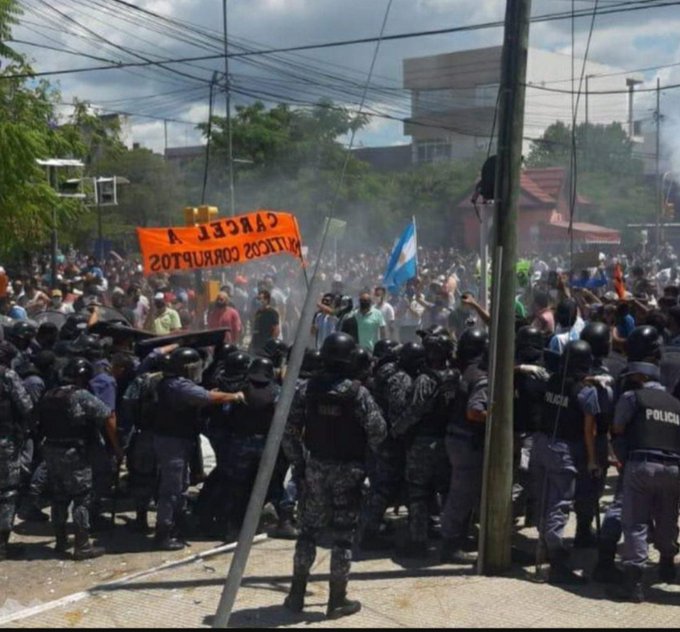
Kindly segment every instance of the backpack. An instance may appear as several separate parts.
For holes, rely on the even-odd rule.
[[[153,424],[159,402],[158,395],[158,386],[163,377],[163,372],[148,372],[136,377],[127,388],[123,396],[122,405],[126,416],[134,427],[138,430],[151,429]]]

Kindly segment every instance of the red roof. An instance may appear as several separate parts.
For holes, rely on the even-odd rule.
[[[585,243],[598,244],[620,244],[621,239],[620,232],[617,230],[584,222],[573,222],[572,227],[574,236],[577,240]],[[549,223],[541,225],[541,237],[547,240],[551,238],[564,238],[568,232],[569,226],[569,221],[553,221]]]
[[[562,189],[566,175],[566,169],[563,167],[553,167],[551,168],[527,168],[522,171],[523,180],[526,176],[535,183],[543,192],[556,201],[558,198]]]

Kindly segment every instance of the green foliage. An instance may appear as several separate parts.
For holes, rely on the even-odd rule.
[[[618,122],[607,125],[580,124],[576,128],[576,160],[578,192],[594,203],[595,208],[588,210],[579,210],[578,219],[617,228],[624,228],[627,223],[650,221],[655,217],[654,205],[655,195],[653,183],[644,177],[642,162],[633,156],[633,145],[622,126]],[[527,161],[528,166],[537,167],[569,166],[571,157],[571,128],[560,121],[546,129],[541,140],[532,142],[531,149]]]
[[[18,63],[22,63],[22,57],[4,42],[11,40],[12,31],[12,27],[18,23],[18,19],[22,12],[17,1],[18,0],[0,0],[0,58],[3,57],[13,62]]]

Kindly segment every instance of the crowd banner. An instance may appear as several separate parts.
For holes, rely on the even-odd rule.
[[[271,255],[286,253],[302,259],[302,244],[297,220],[293,214],[260,209],[246,214],[188,227],[148,228],[136,228],[143,260],[145,275],[163,272],[177,272],[183,270],[197,270],[243,263]]]

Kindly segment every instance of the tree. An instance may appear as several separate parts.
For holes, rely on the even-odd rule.
[[[0,188],[0,213],[3,229],[0,233],[0,256],[15,256],[26,250],[32,250],[36,244],[46,243],[52,224],[52,210],[56,209],[59,223],[68,224],[83,208],[76,201],[59,199],[48,183],[43,170],[37,163],[37,159],[80,156],[84,148],[77,138],[64,133],[57,125],[54,105],[60,96],[46,81],[30,82],[13,76],[32,72],[25,58],[0,42],[0,53],[11,62],[0,70]],[[16,23],[20,12],[15,0],[0,0],[0,40],[11,40],[11,27]]]

